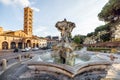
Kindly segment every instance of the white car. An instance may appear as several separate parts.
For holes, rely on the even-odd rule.
[[[38,49],[40,48],[36,47],[31,50],[35,51],[40,50]]]
[[[29,48],[24,48],[26,49],[21,49],[22,52],[26,52],[30,50]]]
[[[29,51],[31,48],[32,47],[28,47]]]

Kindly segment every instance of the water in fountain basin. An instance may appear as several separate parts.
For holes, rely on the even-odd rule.
[[[86,49],[84,47],[81,51],[77,51],[76,53],[76,51],[72,53],[75,55],[76,55],[75,58],[75,62],[73,66],[76,64],[88,62],[86,61],[94,60],[90,58],[96,58],[92,56],[96,56],[94,55],[90,55],[86,53]],[[52,52],[47,52],[39,56],[36,57],[39,57],[37,61],[50,62],[55,63],[55,57],[52,57]],[[84,48],[84,52],[83,54],[83,50]],[[71,64],[71,66],[72,66],[72,65]]]

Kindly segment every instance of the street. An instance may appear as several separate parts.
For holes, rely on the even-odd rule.
[[[7,51],[0,51],[0,73],[2,70],[2,60],[5,59],[7,60],[7,66],[9,66],[13,64],[14,63],[15,63],[19,62],[18,57],[18,55],[21,55],[21,60],[23,61],[27,59],[25,56],[27,54],[31,54],[29,55],[34,56],[34,54],[39,54],[40,55],[45,53],[50,50],[41,50],[33,51],[31,50],[27,52],[17,52],[15,53],[11,50]]]

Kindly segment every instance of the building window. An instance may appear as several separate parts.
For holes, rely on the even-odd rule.
[[[29,31],[31,31],[30,28]]]
[[[5,40],[8,38],[5,36],[4,39]]]

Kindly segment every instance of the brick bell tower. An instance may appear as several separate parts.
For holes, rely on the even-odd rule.
[[[25,7],[24,10],[24,32],[29,36],[27,37],[32,37],[32,33],[33,21],[33,10],[29,7]]]

